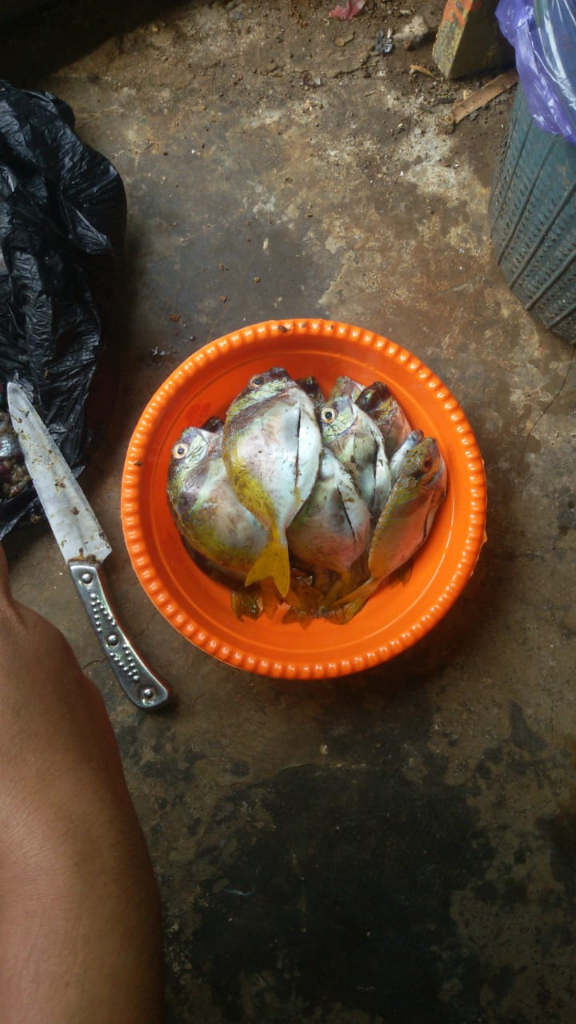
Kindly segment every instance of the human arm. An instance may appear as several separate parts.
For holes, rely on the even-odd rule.
[[[162,1019],[162,947],[159,896],[144,838],[125,781],[119,753],[103,701],[95,685],[84,675],[64,636],[41,616],[13,599],[5,557],[0,545],[0,951],[0,1020],[16,1024],[158,1024]]]

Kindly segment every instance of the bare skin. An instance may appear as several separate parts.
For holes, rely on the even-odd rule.
[[[159,1024],[163,1018],[161,918],[158,893],[147,849],[125,782],[115,738],[102,699],[95,685],[83,674],[66,640],[54,626],[12,597],[4,553],[0,545],[0,951],[0,1021],[21,1024]]]

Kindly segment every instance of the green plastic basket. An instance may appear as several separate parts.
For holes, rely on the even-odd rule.
[[[548,328],[572,343],[576,343],[576,147],[561,136],[542,131],[535,123],[527,107],[523,89],[519,84],[506,137],[493,179],[489,208],[491,238],[498,263],[511,289],[525,308]]]

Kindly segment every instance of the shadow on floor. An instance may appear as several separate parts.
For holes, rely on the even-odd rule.
[[[173,0],[129,0],[120,4],[113,0],[68,0],[60,3],[51,3],[1,27],[0,36],[0,65],[2,77],[19,87],[35,87],[40,79],[62,67],[79,60],[111,38],[117,37],[121,44],[122,37],[142,24],[160,17],[178,4]],[[201,6],[206,0],[191,0],[189,6]]]

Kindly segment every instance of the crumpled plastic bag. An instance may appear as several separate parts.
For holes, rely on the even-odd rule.
[[[0,0],[0,25],[14,21],[36,11],[49,3],[51,0]]]
[[[514,48],[518,73],[531,115],[541,129],[559,135],[576,144],[576,5],[573,0],[500,0],[496,12],[501,31]]]
[[[18,382],[29,396],[74,472],[82,470],[91,435],[87,420],[87,400],[107,342],[111,340],[119,296],[123,241],[126,224],[126,196],[120,175],[105,157],[80,141],[74,132],[74,114],[67,104],[48,92],[21,90],[0,79],[0,415],[6,412],[3,384],[11,380]],[[0,538],[41,511],[30,481],[24,487],[4,415],[0,450]],[[13,469],[20,489],[11,487]],[[10,453],[2,462],[2,450]]]

